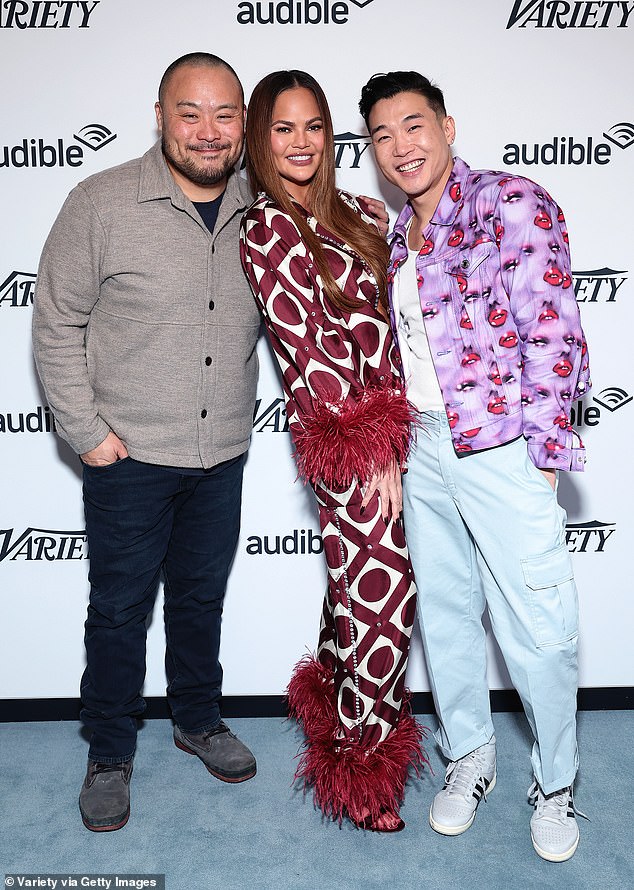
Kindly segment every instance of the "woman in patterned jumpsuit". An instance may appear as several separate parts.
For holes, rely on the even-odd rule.
[[[254,88],[246,126],[247,168],[253,192],[260,195],[242,220],[241,251],[243,265],[263,316],[282,374],[288,416],[300,474],[311,483],[317,499],[328,572],[317,654],[299,661],[288,688],[289,711],[302,725],[307,741],[297,774],[312,789],[323,812],[337,819],[349,816],[358,826],[390,832],[404,827],[398,813],[410,765],[417,769],[423,764],[422,732],[409,710],[404,684],[410,639],[415,613],[415,585],[401,523],[400,471],[409,447],[411,414],[403,390],[385,309],[388,248],[358,200],[336,189],[333,130],[325,95],[312,76],[300,71],[280,71],[267,76]]]

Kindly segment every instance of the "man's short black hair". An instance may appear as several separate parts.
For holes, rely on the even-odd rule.
[[[392,98],[403,92],[415,92],[423,96],[437,116],[446,117],[446,111],[443,94],[439,87],[432,84],[428,78],[415,71],[396,71],[385,74],[374,74],[362,89],[359,110],[367,126],[370,113],[373,107],[379,100]]]
[[[159,103],[162,104],[166,88],[170,79],[176,70],[186,66],[216,68],[223,68],[233,74],[238,84],[243,96],[243,88],[237,74],[231,65],[223,59],[215,55],[205,52],[191,52],[180,57],[171,63],[163,74],[159,87],[158,96]]]

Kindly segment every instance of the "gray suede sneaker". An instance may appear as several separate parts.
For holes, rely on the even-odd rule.
[[[90,830],[96,832],[117,830],[123,827],[128,820],[130,812],[130,792],[129,785],[133,767],[133,760],[115,764],[102,763],[88,760],[87,772],[79,797],[79,805],[84,825]]]
[[[229,729],[222,721],[216,728],[199,734],[185,733],[176,725],[174,729],[174,740],[177,747],[186,752],[198,756],[212,775],[220,780],[231,783],[243,782],[253,777],[256,773],[256,762],[252,753]]]

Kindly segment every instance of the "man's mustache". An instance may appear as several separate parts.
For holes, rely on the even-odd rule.
[[[231,149],[231,143],[221,143],[213,142],[209,143],[205,142],[206,143],[194,144],[188,144],[186,149],[198,151],[211,150],[217,151],[218,150]]]

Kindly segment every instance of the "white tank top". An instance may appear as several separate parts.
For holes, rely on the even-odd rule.
[[[408,248],[408,258],[400,266],[394,283],[393,298],[395,317],[397,321],[400,347],[408,399],[419,411],[444,411],[444,404],[436,373],[433,364],[420,303],[415,262],[418,252]]]

